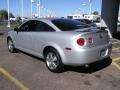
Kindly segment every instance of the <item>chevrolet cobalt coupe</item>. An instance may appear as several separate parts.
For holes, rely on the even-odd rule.
[[[63,19],[51,19],[44,18],[40,19],[35,19],[29,20],[24,23],[18,27],[13,30],[14,31],[9,31],[8,34],[7,38],[8,50],[13,53],[14,52],[17,50],[20,50],[33,55],[41,58],[45,60],[46,65],[49,70],[53,72],[59,72],[63,70],[64,65],[87,65],[94,62],[104,59],[104,58],[108,58],[110,55],[112,45],[109,38],[108,33],[107,31],[94,28],[75,20]]]

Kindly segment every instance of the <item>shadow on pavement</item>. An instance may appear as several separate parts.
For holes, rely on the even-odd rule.
[[[112,59],[110,58],[111,57],[107,58],[97,62],[89,64],[89,67],[81,66],[70,66],[66,65],[64,66],[64,70],[61,72],[74,71],[72,72],[86,73],[92,73],[100,70],[103,69],[108,66],[112,63]],[[41,60],[39,61],[45,62],[44,59],[42,59],[40,58],[27,53],[19,50],[17,53],[23,53],[32,57],[36,59],[37,60]]]
[[[2,35],[4,35],[4,33],[0,33],[0,37]]]
[[[68,71],[72,71],[82,73],[92,73],[103,69],[110,65],[112,63],[112,59],[110,58],[106,58],[108,59],[101,60],[101,61],[90,64],[89,67],[81,66],[74,67],[76,66],[72,67],[74,66],[66,66],[65,68],[65,72]]]
[[[113,38],[115,38],[119,40],[120,40],[120,31],[118,31],[118,32],[113,34]]]

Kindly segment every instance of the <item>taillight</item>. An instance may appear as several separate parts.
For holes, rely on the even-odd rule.
[[[90,37],[88,39],[88,44],[93,44],[93,39],[94,38]]]
[[[84,46],[85,42],[85,39],[84,38],[80,38],[77,40],[77,44],[81,46]]]

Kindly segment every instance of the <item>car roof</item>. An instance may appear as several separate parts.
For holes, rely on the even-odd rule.
[[[26,21],[34,20],[45,21],[43,20],[47,21],[45,20],[50,21],[54,19],[52,18],[31,18],[33,19],[27,19]]]
[[[68,20],[67,18],[35,18],[31,19],[28,19],[27,21],[31,20],[35,20],[46,21],[50,21],[58,19],[62,19],[60,20],[64,19],[62,20]],[[69,21],[70,20],[72,19],[69,19]],[[73,20],[74,20],[74,19],[73,18]]]
[[[32,18],[34,19],[28,19],[27,21],[32,20],[36,20],[45,21],[43,20],[47,21],[45,20],[51,21],[57,19],[64,19],[62,18]]]

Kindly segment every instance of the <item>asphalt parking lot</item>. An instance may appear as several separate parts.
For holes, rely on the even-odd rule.
[[[44,61],[39,58],[34,57],[25,53],[21,52],[16,53],[12,54],[8,52],[6,42],[6,38],[4,34],[5,33],[1,34],[0,35],[0,90],[45,90],[119,90],[120,88],[120,40],[114,38],[112,39],[113,45],[113,50],[111,55],[111,59],[107,59],[100,62],[95,63],[90,65],[90,67],[76,67],[66,66],[64,72],[56,74],[55,73],[51,73],[46,67],[44,63]]]

